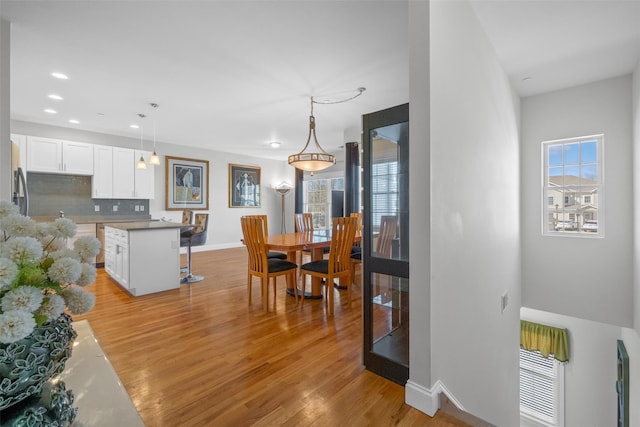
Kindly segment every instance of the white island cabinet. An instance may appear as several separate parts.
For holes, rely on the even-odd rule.
[[[126,290],[133,295],[137,296],[180,288],[180,256],[179,252],[180,244],[180,228],[184,225],[177,223],[158,221],[144,221],[125,223],[105,223],[105,271]]]

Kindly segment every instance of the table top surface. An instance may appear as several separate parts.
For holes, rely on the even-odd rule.
[[[71,358],[66,362],[65,369],[58,377],[65,382],[67,390],[72,390],[75,397],[74,406],[78,408],[77,418],[71,427],[144,427],[144,424],[135,407],[112,366],[99,344],[87,320],[73,321],[73,326],[78,335],[75,341]]]
[[[328,229],[326,230],[315,230],[311,232],[297,232],[293,233],[269,235],[266,243],[269,250],[294,251],[305,249],[310,249],[330,246],[332,231]],[[360,233],[358,233],[355,240],[360,242]]]

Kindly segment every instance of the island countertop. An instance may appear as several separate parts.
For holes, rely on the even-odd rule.
[[[114,222],[116,223],[105,222],[104,225],[110,227],[122,230],[129,231],[147,230],[170,229],[176,228],[189,227],[189,225],[174,222],[162,221],[133,221],[131,222]]]

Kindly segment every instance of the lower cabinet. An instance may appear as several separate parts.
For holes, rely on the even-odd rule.
[[[153,229],[141,228],[132,225],[130,230],[126,224],[115,227],[105,225],[105,271],[126,290],[134,296],[138,296],[173,289],[180,288],[179,243],[179,228],[157,228]]]

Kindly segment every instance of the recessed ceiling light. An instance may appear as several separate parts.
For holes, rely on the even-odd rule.
[[[75,124],[79,124],[80,122],[78,120],[74,119],[70,119],[69,122],[70,123]]]
[[[56,72],[54,72],[50,75],[58,79],[67,80],[68,78],[68,76],[62,73]]]
[[[56,111],[52,109],[45,109],[44,112],[51,114],[57,114],[57,111]]]
[[[272,149],[273,148],[279,148],[281,145],[281,143],[277,141],[274,141],[269,143]]]
[[[48,98],[55,100],[63,100],[63,97],[59,96],[61,95],[54,94],[50,94],[49,93]]]
[[[131,124],[129,127],[133,129],[139,129],[139,125],[135,124]]]

